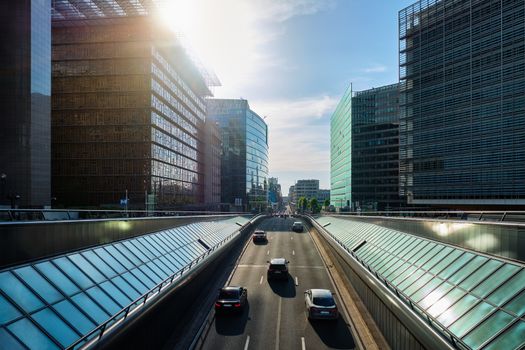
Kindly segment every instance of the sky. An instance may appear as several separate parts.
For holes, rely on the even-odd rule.
[[[172,0],[170,9],[164,15],[174,29],[180,32],[202,62],[216,73],[222,85],[213,89],[215,98],[246,98],[252,110],[266,119],[269,129],[269,177],[278,177],[284,195],[288,195],[288,188],[300,179],[320,179],[320,188],[330,188],[330,118],[340,98],[351,82],[354,92],[398,82],[398,11],[412,4],[413,0],[191,0]]]

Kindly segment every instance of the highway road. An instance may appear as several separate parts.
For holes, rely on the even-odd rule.
[[[323,288],[335,290],[327,271],[317,250],[308,232],[296,233],[290,230],[294,218],[271,218],[262,222],[258,228],[266,230],[268,237],[268,243],[254,243],[250,241],[235,270],[230,285],[244,285],[248,290],[248,305],[241,315],[221,315],[215,316],[213,310],[210,314],[212,324],[208,329],[201,349],[269,349],[273,350],[286,349],[351,349],[355,347],[351,332],[343,313],[337,321],[307,321],[304,304],[304,291],[311,288]],[[290,276],[288,281],[267,281],[266,277],[267,261],[275,257],[284,257],[290,261],[289,268]],[[336,295],[336,303],[341,305]]]

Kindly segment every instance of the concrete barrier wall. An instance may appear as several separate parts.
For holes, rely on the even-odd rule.
[[[226,219],[236,215],[219,215],[217,216],[194,216],[151,218],[108,219],[69,221],[39,222],[14,222],[0,223],[0,269],[9,266],[25,263],[30,261],[102,244],[133,237],[161,230],[199,222]]]
[[[518,261],[525,262],[525,225],[518,223],[499,223],[441,220],[434,220],[430,219],[382,217],[364,216],[354,216],[350,217],[342,215],[334,215],[334,217],[345,219],[370,223],[422,237],[476,251]]]

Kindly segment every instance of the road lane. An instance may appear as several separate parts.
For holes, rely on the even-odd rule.
[[[307,321],[304,303],[304,291],[311,288],[335,289],[308,232],[296,233],[291,231],[291,224],[298,219],[271,218],[262,222],[258,228],[267,231],[268,243],[249,243],[232,278],[231,285],[241,285],[248,288],[248,306],[242,314],[216,317],[202,345],[203,349],[315,349],[325,349],[329,348],[346,349],[354,349],[354,342],[348,326],[342,315],[337,322]],[[289,268],[290,275],[287,281],[268,281],[266,277],[267,261],[279,257],[283,257],[290,261]]]

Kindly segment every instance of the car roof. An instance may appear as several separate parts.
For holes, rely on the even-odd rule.
[[[284,258],[273,258],[272,260],[271,258],[270,264],[277,265],[281,265],[286,264],[286,259]]]
[[[257,233],[265,233],[265,231],[263,230],[258,230],[260,229],[256,230],[255,229],[254,234]]]
[[[220,289],[224,291],[229,291],[238,290],[242,287],[239,286],[226,286]]]
[[[332,294],[330,290],[324,289],[311,289],[312,297],[322,297],[320,298],[332,297]]]
[[[299,221],[296,221],[292,224],[296,225],[294,224],[301,224],[303,223]]]

